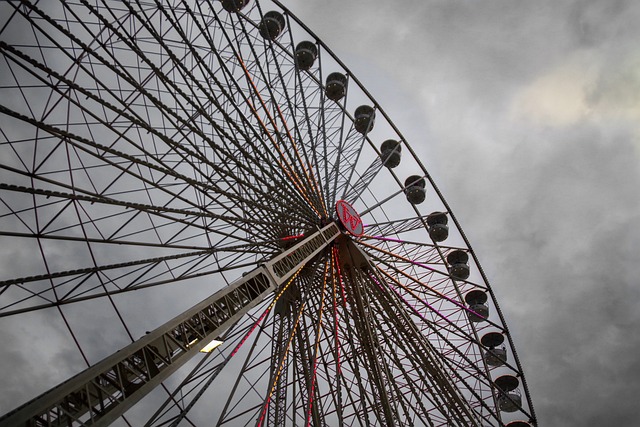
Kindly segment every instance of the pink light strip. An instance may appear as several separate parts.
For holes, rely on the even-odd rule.
[[[301,234],[297,235],[293,235],[282,237],[280,240],[284,241],[289,240],[295,239],[299,238],[304,237],[304,234]]]
[[[398,291],[389,284],[387,286],[415,312],[420,316],[420,318],[428,322],[431,322],[426,318],[402,296],[398,292]],[[452,324],[454,323],[446,316],[436,309],[425,300],[414,295],[416,299],[443,318],[448,322]],[[470,313],[472,313],[481,318],[486,319],[485,317],[477,313],[473,310],[443,295],[438,292],[437,294],[461,308]],[[370,276],[378,285],[382,290],[382,286],[374,276]]]
[[[463,309],[469,312],[476,314],[475,312],[459,302],[445,295],[426,285],[421,282],[418,282],[429,289],[436,294],[442,298]],[[437,272],[443,274],[443,273],[422,263],[407,258],[399,257],[398,258],[409,263],[420,267],[430,271]],[[382,250],[372,245],[365,245],[373,249]],[[401,240],[392,239],[388,239],[396,241],[400,243],[405,243]],[[381,238],[383,240],[387,238]]]
[[[265,311],[255,323],[242,340],[235,348],[230,355],[230,357],[233,357],[249,337],[256,328],[262,321],[270,311],[271,307],[270,307],[265,310]]]
[[[409,307],[423,320],[430,323],[430,320],[426,318],[414,307],[410,304],[408,300],[403,297],[400,293],[389,284],[387,283],[388,288],[394,292],[405,304]],[[441,313],[427,302],[420,298],[416,298],[425,305],[431,310],[437,313],[441,317],[448,321],[446,322],[452,323],[448,318],[448,317]],[[380,289],[384,291],[384,289],[380,283],[374,275],[368,275],[378,285]]]

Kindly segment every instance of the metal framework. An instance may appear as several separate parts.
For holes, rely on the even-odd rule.
[[[513,341],[493,290],[458,221],[416,152],[365,88],[321,40],[277,0],[55,1],[0,1],[0,332],[0,386],[6,396],[0,403],[0,426],[29,425],[192,425],[499,426],[536,424],[535,413]],[[335,208],[341,199],[359,213],[365,233],[350,234],[348,224],[340,224]],[[71,378],[50,390],[60,370]],[[199,351],[214,339],[223,343],[206,354]]]

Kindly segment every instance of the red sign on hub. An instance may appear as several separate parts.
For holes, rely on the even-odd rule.
[[[357,237],[363,236],[364,231],[364,226],[360,217],[354,208],[350,204],[343,200],[339,200],[336,205],[336,212],[340,221],[340,222],[349,233]]]

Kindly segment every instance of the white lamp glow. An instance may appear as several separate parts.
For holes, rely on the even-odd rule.
[[[199,352],[208,353],[212,351],[223,343],[223,341],[215,340],[216,339],[213,340],[203,348]]]

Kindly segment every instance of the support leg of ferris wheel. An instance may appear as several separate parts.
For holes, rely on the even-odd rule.
[[[105,359],[0,418],[0,427],[66,425],[76,424],[102,426],[110,424],[183,365],[280,286],[289,280],[298,270],[333,242],[341,233],[336,223],[332,222],[282,253],[143,337]]]

